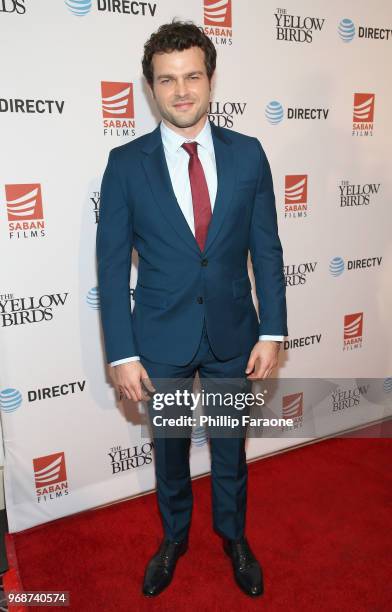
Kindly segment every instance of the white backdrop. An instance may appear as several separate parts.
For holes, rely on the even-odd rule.
[[[392,11],[389,0],[359,0],[322,2],[291,0],[279,9],[272,0],[160,0],[144,2],[105,0],[4,0],[0,5],[2,73],[0,99],[0,118],[2,139],[0,237],[3,256],[0,303],[2,341],[0,394],[5,455],[5,483],[7,512],[11,532],[152,489],[155,485],[151,441],[141,438],[142,408],[117,402],[105,370],[96,286],[95,239],[101,178],[110,149],[152,130],[158,121],[147,99],[141,73],[142,45],[158,26],[174,17],[193,20],[210,35],[218,50],[218,64],[210,120],[261,139],[273,171],[280,234],[284,252],[290,334],[280,355],[280,379],[297,379],[278,387],[271,410],[280,416],[289,410],[296,418],[295,437],[249,438],[247,458],[253,458],[299,442],[390,414],[392,360],[390,314],[392,308],[391,275],[391,167],[390,160],[392,87],[390,79]],[[195,432],[192,459],[192,475],[209,472],[209,456],[203,432]],[[321,402],[311,401],[305,378],[348,379],[325,393]],[[109,106],[113,95],[127,104],[121,127],[105,127],[117,119],[103,118],[102,95]],[[323,431],[314,420],[306,421],[306,411],[326,417]],[[137,259],[135,254],[130,287],[136,285]]]

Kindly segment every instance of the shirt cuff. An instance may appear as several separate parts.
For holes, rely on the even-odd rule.
[[[115,366],[120,364],[125,363],[132,361],[139,361],[140,359],[140,357],[136,355],[136,356],[129,357],[114,361],[109,363],[110,366]]]
[[[260,335],[259,338],[259,340],[263,341],[264,340],[274,341],[278,341],[282,342],[284,340],[284,336],[280,335]]]

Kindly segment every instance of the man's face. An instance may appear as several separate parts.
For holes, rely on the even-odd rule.
[[[204,51],[198,47],[192,47],[181,51],[175,51],[168,53],[154,55],[152,61],[154,74],[152,92],[162,118],[172,125],[178,128],[186,128],[196,125],[207,113],[210,97],[210,83],[207,76],[204,58]]]

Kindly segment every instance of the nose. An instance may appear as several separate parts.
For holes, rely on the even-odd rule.
[[[187,88],[185,80],[186,79],[180,78],[176,80],[176,90],[175,92],[177,96],[181,97],[185,97],[187,93]]]

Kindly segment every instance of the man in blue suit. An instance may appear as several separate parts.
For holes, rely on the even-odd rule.
[[[162,119],[158,127],[150,133],[111,150],[102,183],[100,213],[97,235],[98,278],[105,347],[113,383],[118,391],[133,401],[148,401],[150,415],[154,380],[182,381],[182,388],[190,388],[197,370],[203,381],[232,379],[246,382],[266,378],[277,364],[280,343],[288,332],[282,248],[279,237],[271,171],[264,151],[258,139],[210,124],[207,115],[217,52],[210,40],[196,25],[174,21],[162,26],[148,40],[144,49],[143,72]],[[232,437],[211,436],[211,469],[214,529],[222,536],[224,549],[232,561],[235,579],[243,591],[252,597],[263,593],[262,570],[245,536],[247,473],[244,432]],[[159,548],[147,565],[142,592],[148,596],[156,595],[170,584],[178,558],[187,550],[193,499],[189,466],[190,436],[154,436],[158,502],[164,527],[164,537]],[[137,285],[134,292],[135,306],[131,312],[129,285],[132,247],[137,250],[139,258]],[[260,322],[253,303],[247,265],[250,250],[259,305]]]

